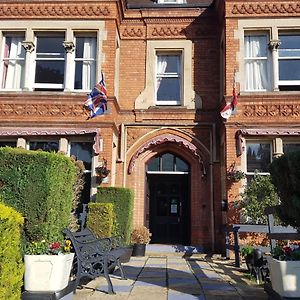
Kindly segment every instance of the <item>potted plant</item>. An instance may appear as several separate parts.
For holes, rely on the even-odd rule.
[[[229,168],[226,175],[227,176],[227,180],[233,182],[237,182],[241,180],[242,179],[246,178],[246,176],[244,172],[236,169],[235,165],[235,161]]]
[[[48,242],[43,240],[38,242],[32,242],[26,245],[25,246],[25,251],[24,260],[25,264],[24,287],[26,291],[35,292],[53,292],[62,290],[68,285],[74,256],[74,253],[70,253],[71,247],[71,242],[68,240],[61,242],[57,241],[53,242]]]
[[[133,243],[133,247],[132,256],[143,256],[145,255],[146,245],[147,244],[150,242],[151,236],[149,229],[144,226],[141,225],[139,226],[134,227],[131,233],[131,242]]]
[[[245,245],[247,246],[243,246],[240,252],[242,257],[244,258],[247,266],[247,268],[250,274],[251,274],[253,270],[254,260],[254,247],[249,245]]]
[[[102,163],[100,164],[102,165],[100,165],[95,168],[95,172],[96,172],[98,179],[99,177],[100,182],[102,182],[107,178],[111,171],[107,168],[107,160],[105,159],[103,159]]]

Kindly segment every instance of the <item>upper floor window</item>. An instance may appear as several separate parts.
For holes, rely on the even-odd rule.
[[[284,30],[280,30],[276,28],[272,28],[269,32],[255,31],[244,33],[244,76],[245,80],[241,83],[245,91],[300,91],[300,32],[295,32]]]
[[[34,32],[34,38],[30,41],[25,41],[25,32],[21,33],[4,33],[2,47],[0,54],[0,81],[2,89],[8,89],[17,90],[21,89],[34,90],[54,90],[58,91],[69,90],[76,90],[89,91],[96,83],[97,40],[96,33],[90,32],[78,32],[74,31],[72,35],[68,34],[68,36],[74,36],[68,40],[66,32],[61,30],[54,32],[38,31]]]
[[[75,84],[74,88],[77,89],[88,90],[92,88],[95,84],[96,64],[96,37],[92,37],[76,36],[75,53]]]
[[[283,152],[284,154],[296,151],[300,151],[300,142],[296,143],[297,142],[284,142],[283,145]]]
[[[10,89],[22,89],[24,82],[24,76],[25,54],[25,50],[21,44],[24,39],[24,35],[20,34],[4,34],[3,41],[2,57],[1,61],[0,72],[0,78],[2,76],[2,81],[1,88]]]
[[[281,44],[279,46],[278,56],[279,64],[279,90],[300,90],[300,34],[279,34],[279,39]]]
[[[263,34],[261,35],[246,35],[244,39],[245,59],[245,87],[247,91],[262,91],[270,89],[270,78],[268,75],[270,74],[269,65],[268,36]]]
[[[63,89],[64,85],[65,56],[65,50],[63,46],[64,36],[60,34],[54,34],[53,36],[45,35],[38,35],[36,39],[36,56],[35,61],[36,65],[35,76],[35,82],[34,86],[38,89]]]
[[[171,54],[157,53],[157,61],[156,84],[156,103],[159,105],[180,105],[181,101],[181,72],[182,74],[181,65],[181,54],[177,53]]]

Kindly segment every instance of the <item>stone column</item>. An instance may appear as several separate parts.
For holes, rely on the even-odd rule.
[[[279,78],[279,72],[278,53],[278,49],[281,43],[278,39],[276,40],[270,40],[269,44],[268,45],[271,52],[272,57],[273,73],[273,90],[275,91],[279,91],[279,86],[278,88],[279,82],[278,84]]]

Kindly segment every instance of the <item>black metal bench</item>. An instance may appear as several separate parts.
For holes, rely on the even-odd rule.
[[[66,238],[71,240],[75,255],[73,265],[73,272],[76,277],[76,287],[80,285],[80,282],[82,278],[94,279],[100,276],[105,276],[108,286],[108,294],[115,294],[109,274],[118,266],[120,270],[122,279],[126,279],[122,266],[119,259],[126,253],[126,249],[121,247],[114,247],[114,242],[112,238],[107,238],[99,239],[87,228],[86,228],[78,232],[72,232],[68,229],[64,229],[63,232],[65,234]]]

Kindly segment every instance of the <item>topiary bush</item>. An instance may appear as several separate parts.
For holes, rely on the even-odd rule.
[[[116,222],[117,226],[116,230],[116,234],[124,237],[125,244],[130,245],[130,238],[132,225],[133,211],[133,200],[134,198],[132,190],[127,188],[115,187],[98,187],[97,192],[96,199],[95,201],[99,203],[112,203],[114,208],[114,212],[116,216]]]
[[[21,238],[21,230],[24,220],[20,213],[16,212],[14,209],[7,206],[0,202],[0,299],[18,300],[21,299],[21,289],[23,282],[24,265],[22,259],[20,248]]]
[[[251,182],[247,184],[244,191],[241,195],[242,199],[236,202],[239,209],[243,209],[245,215],[251,219],[251,223],[258,224],[267,224],[267,217],[264,211],[266,207],[273,206],[279,204],[279,197],[269,175],[263,175],[255,174]]]
[[[99,238],[103,238],[110,237],[114,235],[115,235],[116,223],[116,219],[112,203],[89,203],[88,206],[88,210],[89,212],[87,218],[87,227],[92,230],[93,233]]]
[[[8,206],[13,207],[25,217],[24,232],[26,242],[44,240],[60,240],[62,236],[61,230],[69,225],[72,207],[72,201],[74,198],[74,186],[76,179],[76,168],[70,158],[66,157],[62,154],[39,151],[30,151],[19,148],[12,148],[6,147],[0,149],[0,195]]]
[[[300,151],[296,151],[284,155],[278,158],[274,159],[270,166],[270,173],[274,184],[278,192],[281,202],[277,209],[277,213],[279,217],[284,223],[286,225],[290,225],[296,228],[300,228],[300,162]]]

